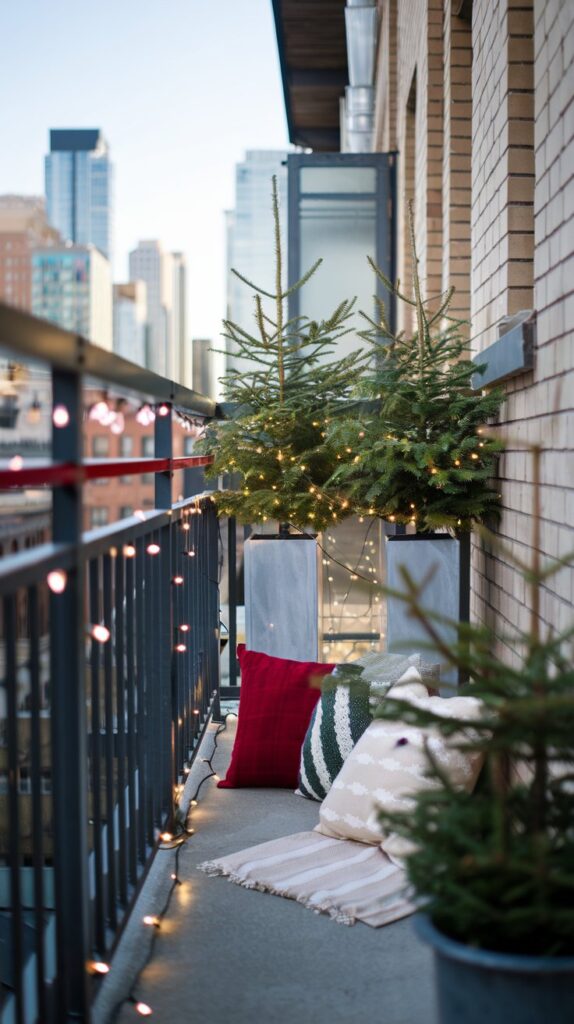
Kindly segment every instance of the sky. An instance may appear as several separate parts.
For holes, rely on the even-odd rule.
[[[8,0],[0,6],[0,34],[2,38],[0,130],[0,193],[44,194],[43,159],[48,149],[50,127],[100,127],[108,140],[115,169],[114,280],[128,280],[127,253],[143,238],[158,238],[170,250],[184,251],[188,260],[189,336],[217,338],[225,310],[225,242],[223,210],[234,205],[234,167],[248,149],[285,149],[288,140],[271,0],[100,0],[96,3],[79,3],[75,0]]]

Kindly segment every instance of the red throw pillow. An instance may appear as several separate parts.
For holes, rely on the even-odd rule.
[[[260,787],[293,788],[297,786],[301,747],[314,709],[321,694],[319,687],[310,687],[310,676],[330,674],[336,666],[332,664],[293,661],[270,656],[263,653],[246,650],[245,645],[239,644],[237,650],[241,671],[240,703],[236,736],[229,768],[225,779],[217,783],[220,788]]]

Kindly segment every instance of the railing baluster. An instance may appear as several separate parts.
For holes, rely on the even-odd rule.
[[[49,770],[48,764],[43,766],[42,760],[43,742],[41,732],[41,723],[40,660],[39,637],[38,596],[37,586],[32,586],[27,589],[30,656],[30,687],[31,709],[30,736],[32,799],[32,821],[37,823],[37,827],[32,831],[32,855],[34,887],[34,918],[35,936],[37,1016],[40,1021],[47,1020],[47,1012],[45,982],[45,963],[44,948],[46,924],[44,906],[44,844],[43,840],[45,821],[44,804],[46,797],[42,792],[42,772]]]
[[[146,538],[144,562],[144,611],[145,631],[144,640],[145,662],[145,689],[143,706],[144,746],[144,756],[146,768],[145,811],[147,845],[153,846],[155,841],[157,769],[156,758],[157,731],[154,727],[156,711],[154,696],[156,683],[154,652],[155,643],[154,636],[153,567],[155,558],[147,552],[147,548],[155,539],[155,534],[149,534]]]
[[[114,603],[115,609],[115,648],[117,725],[116,736],[117,747],[116,752],[116,781],[118,834],[118,900],[124,907],[127,903],[128,870],[127,865],[127,832],[125,788],[126,784],[125,771],[126,746],[125,727],[125,671],[124,667],[125,649],[124,604],[125,591],[124,580],[124,558],[120,550],[115,557]]]
[[[10,873],[10,912],[11,934],[10,987],[14,995],[16,1024],[24,1023],[22,909],[21,868],[22,864],[21,851],[19,792],[18,788],[20,777],[17,692],[16,636],[16,593],[6,598],[4,602],[4,619],[6,654],[7,722],[8,792],[9,817],[8,854]]]
[[[138,785],[138,815],[137,824],[138,846],[138,859],[142,865],[146,863],[147,849],[148,788],[147,783],[146,718],[147,662],[146,653],[146,604],[145,585],[147,560],[144,537],[136,539],[136,560],[135,571],[136,657],[137,688],[136,695],[136,742]]]
[[[113,648],[111,639],[104,646],[104,707],[105,729],[105,806],[107,866],[107,896],[106,905],[108,924],[114,930],[117,925],[115,827],[114,772],[115,748],[113,686]],[[107,552],[103,557],[103,620],[107,628],[112,632],[112,556]]]
[[[126,557],[125,567],[126,573],[126,641],[127,747],[128,803],[129,825],[129,839],[128,858],[129,880],[132,886],[137,885],[137,855],[138,817],[136,813],[136,783],[137,745],[135,692],[136,688],[135,669],[134,617],[135,613],[134,588],[134,557]]]
[[[100,644],[92,638],[90,658],[91,690],[91,811],[93,841],[94,881],[93,941],[96,948],[102,955],[106,949],[104,887],[103,844],[101,801],[102,772],[101,765],[101,701],[100,678],[101,667]],[[89,618],[92,623],[98,623],[101,617],[100,606],[100,589],[99,558],[93,558],[89,564]]]

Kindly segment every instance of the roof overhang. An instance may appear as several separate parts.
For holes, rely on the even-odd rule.
[[[290,142],[296,145],[318,151],[340,151],[340,99],[348,82],[344,0],[272,0]]]

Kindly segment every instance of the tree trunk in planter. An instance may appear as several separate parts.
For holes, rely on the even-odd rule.
[[[563,957],[514,955],[473,948],[450,939],[435,927],[426,915],[416,915],[415,924],[419,937],[434,948],[435,960],[439,1024],[554,1024],[571,1024],[574,1019],[574,957]]]
[[[468,621],[470,594],[470,534],[464,534],[456,539],[447,534],[394,535],[386,538],[387,584],[392,590],[405,590],[400,570],[403,565],[415,581],[420,583],[433,567],[435,573],[425,587],[422,599],[423,607],[455,621]],[[387,597],[387,648],[389,652],[422,651],[425,660],[432,661],[434,656],[431,650],[425,650],[423,645],[428,644],[429,638],[422,625],[408,615],[406,604],[398,598]],[[445,684],[445,696],[460,682],[456,671],[441,666],[441,682]],[[455,626],[434,622],[435,628],[447,645],[452,645],[456,639]],[[441,660],[437,653],[436,660]]]
[[[303,661],[317,661],[319,648],[319,566],[318,547],[315,538],[305,535],[275,536],[254,535],[247,540],[244,547],[246,645],[248,649],[263,652],[273,656]]]

